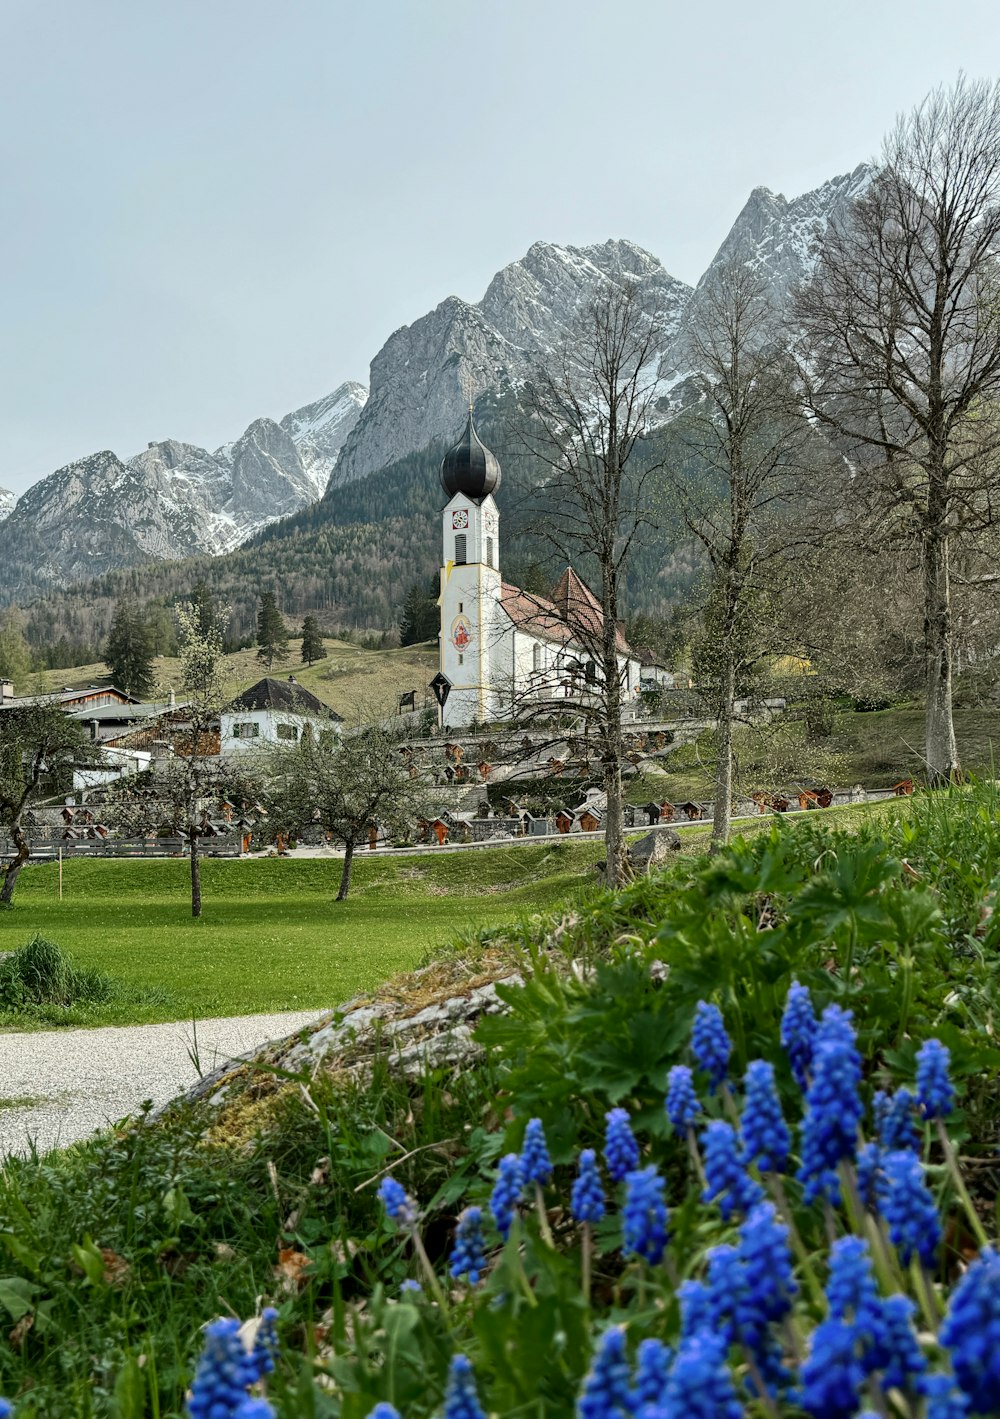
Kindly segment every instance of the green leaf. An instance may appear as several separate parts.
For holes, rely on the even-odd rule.
[[[0,1303],[8,1312],[12,1320],[16,1322],[33,1309],[34,1298],[38,1290],[37,1286],[21,1277],[0,1277]]]

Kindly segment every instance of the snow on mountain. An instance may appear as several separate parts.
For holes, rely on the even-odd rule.
[[[523,258],[505,267],[493,278],[482,300],[475,305],[451,296],[426,316],[396,331],[372,362],[369,400],[345,443],[331,480],[331,489],[360,478],[459,429],[469,398],[518,386],[572,328],[575,315],[607,285],[634,282],[644,298],[660,306],[665,316],[665,344],[673,337],[691,288],[671,277],[655,257],[630,241],[610,240],[602,244],[579,248],[536,242]]]
[[[304,469],[312,485],[312,497],[320,497],[328,483],[344,443],[358,421],[368,397],[368,388],[355,382],[346,382],[326,397],[288,414],[279,422],[296,447]]]
[[[14,509],[17,501],[17,495],[6,489],[0,487],[0,522],[6,519]]]

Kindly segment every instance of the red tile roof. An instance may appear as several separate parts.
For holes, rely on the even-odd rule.
[[[599,601],[571,568],[567,568],[556,584],[549,598],[531,593],[505,582],[501,585],[501,605],[517,629],[541,639],[564,645],[572,641],[598,641],[602,631],[603,617]],[[616,642],[619,654],[633,655],[631,648],[619,628],[616,634]]]

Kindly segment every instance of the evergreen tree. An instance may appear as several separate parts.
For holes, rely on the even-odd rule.
[[[310,666],[315,661],[326,657],[326,652],[321,631],[315,616],[310,614],[305,617],[303,621],[301,659]]]
[[[191,603],[194,608],[198,632],[203,637],[207,636],[215,629],[217,619],[215,598],[211,587],[205,578],[201,577],[194,586],[191,596]]]
[[[8,608],[0,617],[0,677],[14,682],[16,690],[20,685],[20,692],[24,693],[24,682],[31,669],[31,653],[23,629],[23,615],[15,608]]]
[[[257,623],[257,642],[258,646],[257,659],[266,665],[269,672],[275,658],[280,658],[288,654],[288,633],[282,616],[277,607],[275,593],[271,590],[262,594]]]
[[[141,697],[148,695],[154,686],[153,658],[144,613],[131,600],[124,597],[116,603],[105,652],[105,662],[115,685],[130,695]]]
[[[404,646],[418,643],[437,638],[440,618],[437,602],[437,587],[433,582],[428,590],[424,583],[415,583],[410,587],[403,605],[399,621],[400,644]]]

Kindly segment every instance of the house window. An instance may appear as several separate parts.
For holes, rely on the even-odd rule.
[[[463,666],[464,662],[464,655],[460,653],[458,656],[458,664]]]
[[[279,740],[292,741],[296,741],[300,734],[296,725],[285,723],[279,723],[277,726],[277,737]]]
[[[491,537],[487,537],[486,542],[487,552],[486,559],[487,563],[491,568],[494,567],[494,539]]]
[[[460,534],[455,537],[455,564],[466,564],[467,560],[467,534]]]
[[[542,669],[541,649],[540,644],[534,643],[532,650],[532,656],[533,662],[532,667],[534,672],[538,672]]]
[[[458,607],[458,611],[460,614],[464,612],[464,603],[459,602]]]
[[[591,660],[586,662],[585,669],[585,679],[588,684],[592,684],[596,683],[597,677],[597,667],[595,662]]]
[[[258,723],[254,722],[238,722],[233,725],[232,733],[232,737],[236,739],[249,739],[258,737],[260,732],[260,727]]]

